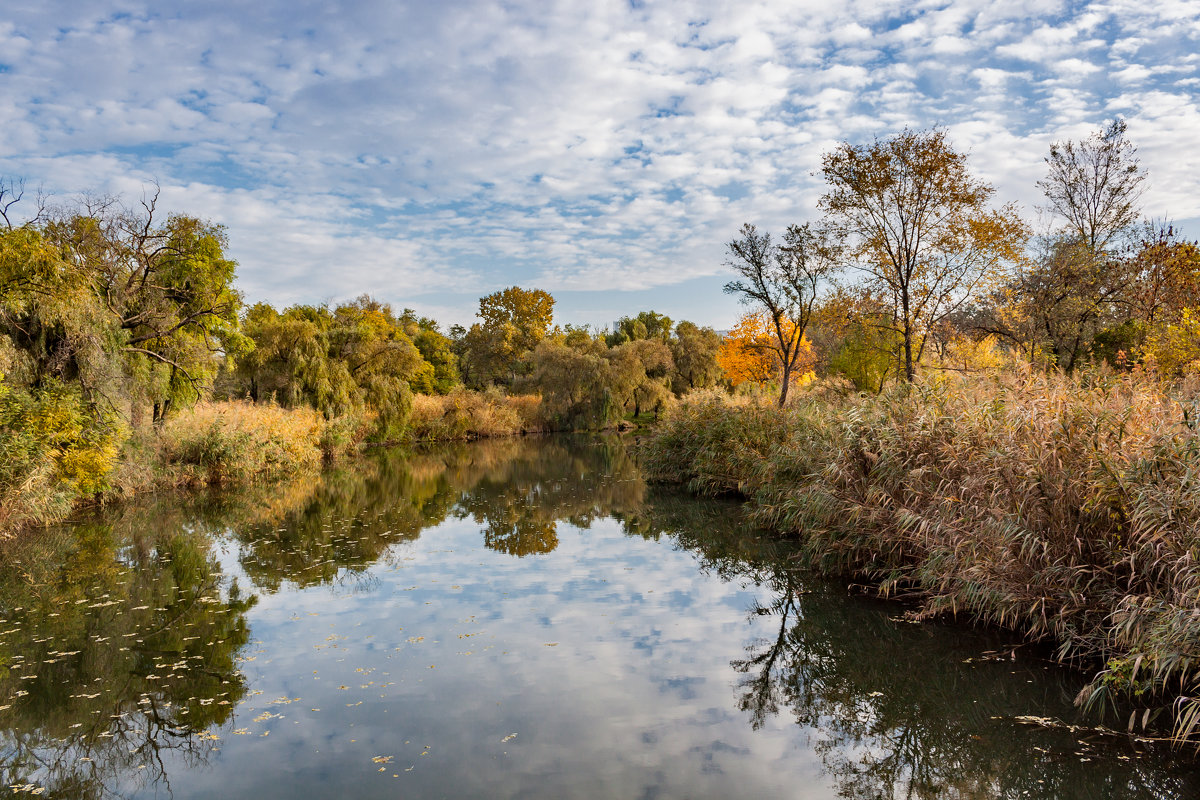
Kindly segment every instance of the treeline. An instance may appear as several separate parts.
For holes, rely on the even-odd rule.
[[[240,331],[253,346],[242,355],[227,359],[215,383],[216,397],[276,402],[287,407],[312,407],[330,418],[354,415],[371,419],[368,439],[396,442],[409,436],[414,395],[454,396],[461,405],[463,391],[490,393],[494,403],[506,404],[499,398],[534,395],[539,398],[537,415],[524,414],[516,429],[591,430],[613,426],[625,417],[660,411],[671,398],[693,388],[715,387],[723,378],[717,359],[722,340],[715,331],[649,311],[620,319],[611,332],[553,323],[554,298],[545,291],[512,287],[481,298],[477,322],[468,329],[454,325],[444,334],[437,322],[407,309],[398,314],[388,305],[366,296],[335,307],[298,305],[279,311],[262,302],[247,309]],[[462,431],[483,435],[498,431]]]
[[[467,438],[529,431],[602,429],[652,411],[656,416],[678,393],[717,385],[723,377],[716,358],[722,342],[714,331],[647,311],[621,319],[612,332],[555,324],[551,294],[514,287],[481,298],[477,324],[445,330],[435,321],[365,296],[339,305],[296,305],[280,311],[262,302],[247,307],[234,285],[236,264],[224,254],[228,243],[221,226],[183,215],[161,215],[155,194],[130,207],[118,199],[90,197],[59,207],[41,205],[19,220],[23,186],[5,181],[0,192],[0,536],[23,525],[59,519],[82,499],[131,493],[153,485],[222,482],[292,472],[369,442],[389,443],[422,438]]]

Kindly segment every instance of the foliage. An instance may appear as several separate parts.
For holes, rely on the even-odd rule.
[[[780,359],[780,351],[772,323],[767,315],[760,311],[744,314],[721,342],[717,357],[717,363],[731,385],[737,387],[747,383],[762,385],[783,380],[784,369]],[[811,346],[803,336],[792,348],[793,365],[789,377],[792,382],[805,380],[815,363]],[[795,335],[795,329],[785,321],[782,328],[785,339],[790,340]]]
[[[481,298],[478,317],[482,320],[463,333],[458,349],[465,382],[479,389],[493,384],[510,385],[518,376],[527,373],[521,363],[549,331],[553,318],[554,297],[542,290],[527,290],[514,286]]]
[[[724,376],[719,360],[722,338],[710,327],[701,327],[689,321],[682,321],[676,327],[674,337],[668,342],[675,368],[671,381],[672,388],[677,396],[690,390],[715,386]]]
[[[854,317],[844,330],[843,336],[830,358],[828,364],[828,373],[847,378],[858,391],[876,393],[883,391],[887,380],[895,377],[902,362],[898,356],[903,344],[901,334],[892,327],[886,318],[865,315]]]
[[[31,392],[7,386],[0,374],[0,540],[25,524],[45,524],[63,518],[78,500],[104,490],[117,459],[121,430],[111,417],[93,418],[77,393],[52,380],[41,389]]]
[[[893,299],[893,328],[902,336],[905,379],[913,381],[929,329],[966,303],[1006,262],[1019,261],[1029,232],[1012,205],[995,211],[986,207],[994,188],[969,174],[965,155],[951,148],[944,131],[906,131],[862,147],[846,143],[824,155],[822,172],[829,187],[820,202],[840,233],[851,240],[851,252],[879,292]]]
[[[265,304],[257,304],[248,311],[243,328],[255,345],[253,352],[241,359],[223,392],[230,397],[246,396],[255,401],[275,399],[286,407],[313,407],[330,419],[346,416],[374,418],[373,439],[386,441],[402,439],[411,405],[411,382],[430,388],[448,384],[445,374],[445,358],[451,354],[442,351],[440,378],[437,367],[425,360],[406,332],[406,319],[395,315],[390,306],[365,295],[335,307],[294,306],[281,313]],[[438,343],[427,330],[426,341],[437,359]]]
[[[439,331],[437,323],[431,319],[417,316],[411,309],[406,309],[401,317],[405,331],[420,354],[423,362],[408,382],[413,393],[446,395],[460,383],[457,357],[453,350],[453,342]]]
[[[531,355],[532,372],[524,385],[541,393],[544,417],[553,430],[594,430],[611,426],[619,420],[621,404],[615,392],[614,372],[608,356],[610,351],[603,342],[585,337],[578,337],[569,343],[546,339],[539,343]]]
[[[666,341],[670,340],[672,329],[672,320],[668,317],[653,311],[643,311],[632,317],[627,316],[619,319],[614,326],[614,330],[606,338],[606,343],[611,347],[629,342],[648,339]]]

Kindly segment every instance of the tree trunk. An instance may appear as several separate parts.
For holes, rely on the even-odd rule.
[[[783,367],[782,383],[778,406],[782,409],[786,404],[790,382],[790,378],[792,367],[788,360],[785,360]]]

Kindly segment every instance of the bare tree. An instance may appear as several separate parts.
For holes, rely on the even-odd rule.
[[[782,375],[779,402],[781,408],[786,402],[793,371],[804,353],[803,339],[823,284],[837,268],[839,250],[823,231],[806,224],[788,226],[782,245],[774,245],[768,232],[759,234],[755,226],[748,223],[742,226],[740,238],[727,243],[729,258],[725,265],[742,277],[724,286],[725,293],[741,295],[742,302],[761,307],[769,317],[773,350],[780,363]]]
[[[1093,253],[1106,252],[1120,233],[1129,229],[1139,216],[1139,201],[1144,189],[1145,174],[1141,172],[1135,146],[1125,137],[1126,125],[1125,120],[1115,119],[1100,131],[1077,143],[1069,140],[1052,144],[1049,156],[1045,158],[1050,174],[1037,184],[1049,201],[1049,209],[1066,220],[1070,231]]]

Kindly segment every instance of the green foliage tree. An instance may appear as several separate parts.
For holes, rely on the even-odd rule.
[[[405,309],[400,318],[405,331],[420,354],[423,362],[409,381],[411,390],[416,393],[445,395],[460,384],[458,360],[453,341],[439,331],[437,323],[432,319],[418,316],[410,309]]]
[[[632,317],[621,317],[615,325],[613,332],[606,337],[607,344],[611,347],[619,345],[627,342],[648,339],[666,341],[670,339],[672,330],[672,320],[668,317],[653,311],[643,311]]]
[[[248,311],[244,324],[246,334],[255,344],[254,350],[238,362],[229,394],[249,396],[256,401],[273,397],[288,406],[310,405],[330,418],[348,414],[376,416],[375,437],[384,440],[400,439],[411,408],[411,383],[425,368],[427,377],[437,378],[407,334],[403,318],[397,318],[389,305],[365,295],[336,307],[295,306],[280,313],[265,304],[257,304]]]
[[[619,420],[620,404],[613,392],[614,378],[605,343],[586,336],[574,336],[570,344],[548,338],[539,343],[530,356],[532,371],[524,383],[527,387],[541,393],[544,412],[556,428],[569,430],[604,428]]]
[[[689,321],[682,321],[675,327],[675,335],[669,343],[674,365],[674,372],[671,379],[671,386],[677,396],[689,390],[716,386],[723,376],[717,359],[721,346],[721,337],[711,327],[701,327]]]
[[[675,365],[668,345],[659,339],[641,339],[627,342],[609,350],[607,357],[614,396],[627,410],[632,406],[633,417],[639,417],[643,409],[653,409],[656,413],[671,399],[670,382]]]

